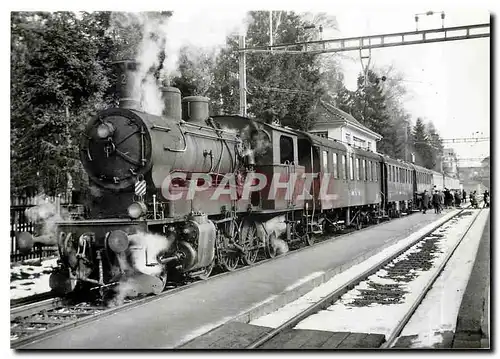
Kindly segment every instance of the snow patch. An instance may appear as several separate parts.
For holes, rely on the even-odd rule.
[[[52,257],[41,260],[37,259],[28,260],[18,263],[11,263],[10,298],[12,299],[17,299],[33,295],[50,291],[49,280],[50,274],[53,268],[57,267],[57,257]]]
[[[456,327],[456,322],[463,295],[469,280],[479,245],[480,240],[489,214],[489,210],[484,210],[479,216],[476,222],[455,252],[440,276],[435,283],[402,332],[401,336],[419,335],[412,343],[410,347],[432,347],[432,345],[442,341],[442,337],[441,333],[445,331],[454,331]]]
[[[401,283],[388,278],[383,278],[388,272],[384,270],[378,272],[375,276],[371,276],[368,280],[383,284],[399,284],[409,292],[405,297],[405,302],[401,304],[380,305],[375,303],[365,307],[353,307],[349,305],[360,292],[358,289],[368,288],[367,281],[363,281],[356,289],[345,294],[337,303],[299,323],[295,328],[335,331],[344,331],[389,334],[398,321],[418,295],[421,289],[432,275],[434,267],[424,272],[414,271],[415,274],[421,274],[409,283]],[[454,210],[441,219],[425,227],[385,249],[363,262],[353,266],[347,270],[335,276],[327,282],[319,286],[300,298],[272,313],[268,314],[250,322],[250,324],[266,326],[275,328],[282,324],[301,311],[343,286],[358,275],[379,263],[416,240],[435,226],[444,222],[458,212]],[[455,224],[454,228],[458,227],[462,229],[453,232],[463,232],[472,218],[468,220],[460,221],[460,225]],[[423,245],[419,243],[410,250],[416,252]],[[409,255],[406,253],[397,258],[401,261]],[[448,237],[447,241],[456,242],[457,238],[453,239]],[[447,229],[441,231],[447,234]]]

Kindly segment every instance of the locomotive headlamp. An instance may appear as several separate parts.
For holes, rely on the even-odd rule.
[[[136,219],[140,217],[147,212],[147,208],[143,202],[134,202],[127,209],[129,217],[133,219]]]
[[[120,230],[115,230],[111,232],[110,233],[108,237],[108,245],[112,251],[116,253],[120,253],[124,251],[128,248],[129,244],[129,240],[128,236],[124,231]]]
[[[114,128],[112,124],[107,122],[102,122],[97,128],[97,134],[99,138],[104,139],[109,137],[113,134],[115,129]]]

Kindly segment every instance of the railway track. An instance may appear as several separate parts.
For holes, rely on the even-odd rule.
[[[457,248],[468,233],[478,217],[481,211],[471,211],[467,209],[463,209],[438,227],[431,230],[393,255],[361,273],[341,287],[332,292],[292,317],[282,324],[264,334],[256,340],[246,346],[246,349],[269,348],[276,348],[276,344],[279,340],[280,334],[284,337],[296,328],[306,327],[305,321],[325,310],[331,310],[333,305],[340,302],[341,298],[351,297],[350,304],[354,306],[365,306],[372,303],[387,304],[398,303],[405,294],[401,287],[392,283],[386,285],[366,280],[379,272],[384,274],[379,277],[397,277],[404,282],[413,278],[416,269],[428,270],[432,265],[431,260],[438,251],[436,244],[444,236],[438,232],[446,225],[455,225],[452,221],[460,220],[464,216],[470,214],[475,216],[470,222],[463,233],[446,254],[439,262],[437,268],[424,287],[413,300],[407,311],[401,316],[397,323],[391,330],[390,334],[385,336],[385,340],[379,348],[390,348],[394,343],[432,286],[443,270]],[[376,307],[372,310],[380,310],[380,307]],[[272,340],[274,345],[268,346]]]
[[[69,304],[59,298],[54,298],[50,292],[24,299],[11,306],[11,345],[13,349],[19,348],[28,343],[35,342],[44,338],[55,335],[59,332],[71,327],[75,327],[131,307],[140,305],[149,301],[158,300],[170,295],[174,295],[204,281],[195,281],[164,292],[159,295],[126,300],[123,305],[111,308],[96,305],[89,302],[85,302],[74,304]],[[257,265],[261,265],[274,258],[262,260],[251,266],[242,266],[232,272],[224,272],[213,275],[209,278],[219,277],[238,271],[251,269]],[[348,231],[347,233],[333,236],[322,236],[317,239],[314,245],[329,239],[335,239],[347,236],[360,231]],[[310,246],[306,246],[288,252],[281,256],[306,249]],[[367,230],[373,226],[367,226],[361,230]]]

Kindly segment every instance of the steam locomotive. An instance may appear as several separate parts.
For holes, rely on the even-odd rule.
[[[54,291],[64,294],[82,289],[111,287],[125,281],[134,281],[136,293],[160,293],[171,276],[206,279],[216,265],[231,272],[241,263],[249,265],[256,261],[260,253],[271,259],[278,254],[277,237],[281,236],[289,244],[313,244],[315,235],[334,232],[347,226],[359,227],[410,212],[418,206],[419,194],[425,189],[431,190],[439,174],[418,166],[338,142],[256,119],[230,115],[209,116],[209,98],[194,96],[182,98],[179,89],[163,88],[164,113],[158,116],[141,111],[139,102],[133,98],[131,88],[136,78],[135,63],[131,61],[118,62],[120,70],[119,107],[101,111],[87,124],[81,143],[81,160],[91,182],[92,201],[88,219],[58,222],[55,241],[59,250],[60,266],[51,274],[50,285]],[[278,217],[283,230],[275,229]]]

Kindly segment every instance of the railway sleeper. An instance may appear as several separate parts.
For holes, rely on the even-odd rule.
[[[80,316],[78,317],[88,316],[96,313],[88,312],[89,311],[85,312],[63,312],[59,313],[55,312],[49,312],[45,313],[45,315],[53,317],[57,317],[61,316],[61,317]]]
[[[13,327],[15,328],[11,328],[11,333],[25,333],[29,334],[41,332],[47,330],[47,327],[34,328],[30,327]]]
[[[399,297],[405,292],[400,289],[401,290],[369,290],[361,289],[359,290],[362,294],[364,298],[365,295],[371,296],[378,295],[390,296]]]
[[[35,324],[60,324],[61,322],[60,320],[45,318],[36,319],[32,319],[28,318],[21,321],[20,323]]]

